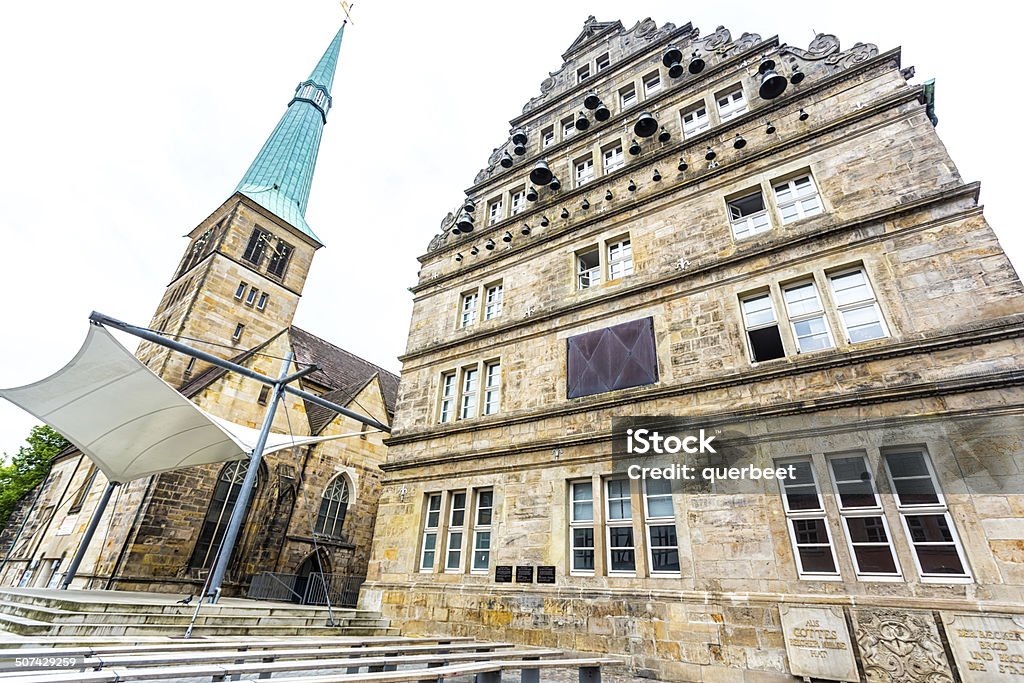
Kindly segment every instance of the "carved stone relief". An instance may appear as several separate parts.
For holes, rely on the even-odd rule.
[[[860,652],[867,683],[955,683],[941,643],[935,622],[930,613],[904,610],[881,610],[855,609],[850,613],[854,624],[855,638]]]

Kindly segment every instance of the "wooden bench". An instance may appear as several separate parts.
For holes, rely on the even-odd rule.
[[[509,643],[465,642],[425,644],[421,641],[411,641],[412,644],[398,644],[381,646],[374,643],[366,647],[354,646],[338,647],[318,646],[303,648],[292,642],[292,649],[192,650],[130,654],[118,652],[111,654],[101,653],[91,656],[84,656],[76,669],[99,669],[113,667],[164,666],[214,663],[220,661],[239,663],[256,660],[268,663],[283,659],[296,660],[315,658],[343,658],[392,657],[426,654],[442,655],[461,652],[475,653],[478,659],[481,653],[514,647]],[[44,658],[76,655],[60,654],[53,650],[29,656]],[[21,667],[20,672],[52,670],[40,664]]]

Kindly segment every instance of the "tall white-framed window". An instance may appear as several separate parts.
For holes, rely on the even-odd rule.
[[[511,198],[510,211],[512,216],[516,215],[524,210],[526,201],[525,198],[525,189],[520,189],[512,193]]]
[[[820,214],[824,210],[815,184],[809,173],[786,181],[773,183],[773,188],[777,205],[783,224],[787,224],[800,219]]]
[[[555,137],[554,128],[550,126],[542,130],[541,137],[541,144],[542,148],[546,148],[552,145],[555,141]]]
[[[475,368],[467,368],[463,370],[461,398],[460,413],[460,419],[466,419],[475,417],[477,412],[478,392],[478,381],[479,369]]]
[[[623,111],[633,106],[637,103],[637,96],[635,88],[632,84],[619,90],[620,107]]]
[[[594,168],[592,155],[583,159],[577,160],[574,165],[575,173],[576,187],[579,187],[593,180],[594,176]]]
[[[779,480],[791,543],[793,547],[799,578],[807,580],[840,580],[840,575],[836,561],[831,533],[816,479],[812,462],[809,458],[799,460],[778,462],[777,466],[786,467],[792,465],[795,476]]]
[[[243,335],[245,329],[245,325],[241,323],[237,323],[234,331],[232,335],[232,340],[236,342],[240,341]]]
[[[705,104],[702,102],[697,105],[692,106],[681,113],[682,123],[683,137],[686,138],[692,137],[710,128],[710,121],[707,108]]]
[[[630,240],[628,237],[618,241],[608,244],[607,249],[609,280],[613,280],[633,274],[633,260]]]
[[[492,225],[500,221],[503,217],[503,202],[501,198],[498,198],[491,201],[488,206],[488,224]]]
[[[760,362],[785,357],[784,348],[779,327],[769,291],[746,296],[741,299],[741,308],[752,362]]]
[[[442,375],[441,384],[441,395],[439,415],[439,422],[444,423],[452,421],[454,414],[456,387],[456,375],[453,371]]]
[[[445,573],[459,573],[462,569],[462,547],[463,543],[466,512],[466,491],[459,491],[451,494],[450,499],[449,525],[447,531],[445,562]]]
[[[621,141],[603,151],[603,173],[607,174],[615,170],[624,166],[624,157]]]
[[[474,291],[462,294],[460,309],[460,327],[465,328],[471,326],[476,322],[478,317],[479,297],[478,291]]]
[[[720,122],[724,122],[746,112],[747,110],[747,104],[742,89],[737,87],[730,91],[720,94],[716,98]]]
[[[831,334],[816,286],[813,281],[805,281],[784,286],[782,290],[787,312],[799,352],[807,352],[831,348],[834,346]]]
[[[500,362],[496,361],[485,364],[484,390],[483,399],[483,415],[491,415],[497,413],[500,407],[501,385],[501,367]]]
[[[633,526],[630,487],[630,480],[626,478],[620,479],[606,479],[605,484],[606,533],[607,565],[609,574],[636,574],[636,556]]]
[[[857,576],[864,580],[900,579],[901,573],[888,526],[866,457],[859,453],[830,455],[826,459],[844,531]]]
[[[770,222],[761,190],[756,190],[749,194],[727,201],[733,234],[737,240],[767,231],[771,228]]]
[[[251,287],[245,299],[245,304],[248,306],[254,306],[259,291],[256,287]]]
[[[663,479],[644,479],[645,520],[649,567],[652,575],[678,576],[680,572],[679,550],[674,511],[671,480]]]
[[[591,76],[591,70],[589,64],[580,67],[577,71],[577,83],[582,82]]]
[[[437,552],[437,544],[440,520],[442,496],[439,492],[427,495],[424,523],[424,529],[422,537],[419,571],[423,573],[434,572]]]
[[[493,510],[493,490],[489,489],[476,490],[475,497],[474,528],[473,533],[473,551],[471,573],[487,573],[489,569]]]
[[[595,570],[595,524],[593,486],[591,481],[570,482],[570,530],[570,574],[592,575]]]
[[[909,448],[883,452],[883,458],[904,531],[910,543],[917,570],[923,582],[942,582],[959,583],[971,581],[971,575],[962,544],[950,515],[931,460],[923,449]]]
[[[503,306],[503,283],[497,283],[486,288],[485,298],[484,319],[489,320],[493,319],[501,315]]]
[[[269,294],[263,291],[260,295],[256,308],[261,311],[265,310],[267,304],[269,299]]]
[[[662,89],[662,81],[659,72],[654,72],[644,77],[643,81],[645,94],[645,97],[651,97]]]
[[[577,283],[578,289],[584,289],[597,286],[601,281],[600,253],[597,247],[576,253],[577,279]]]
[[[608,53],[605,53],[599,56],[598,56],[595,63],[597,72],[601,72],[610,67],[610,58]]]
[[[561,124],[562,130],[562,139],[566,140],[572,137],[577,131],[575,124],[575,119],[571,116],[566,119],[562,120]]]
[[[238,300],[242,299],[245,293],[247,286],[246,282],[240,282],[235,291],[234,297]]]
[[[827,274],[828,279],[847,341],[851,343],[858,343],[888,336],[888,332],[877,301],[865,271],[862,267]]]

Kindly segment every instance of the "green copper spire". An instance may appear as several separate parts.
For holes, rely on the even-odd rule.
[[[323,129],[332,103],[330,92],[337,64],[344,28],[343,24],[307,80],[298,85],[285,113],[236,188],[236,192],[242,193],[296,228],[319,241],[304,218]]]

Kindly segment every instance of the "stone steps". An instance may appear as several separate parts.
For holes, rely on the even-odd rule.
[[[0,632],[30,638],[66,638],[71,640],[98,637],[181,638],[193,618],[197,604],[175,605],[177,596],[124,592],[32,590],[0,589]],[[377,612],[344,608],[329,611],[326,607],[227,599],[215,605],[202,604],[192,632],[196,637],[363,636],[394,635],[398,632]],[[328,626],[331,612],[336,626]]]

